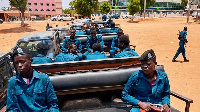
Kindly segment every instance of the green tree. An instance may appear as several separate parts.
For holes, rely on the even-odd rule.
[[[10,7],[2,7],[1,10],[6,11],[10,11]]]
[[[74,0],[70,3],[71,7],[74,7],[75,8],[75,12],[78,14],[82,14],[81,15],[90,17],[92,13],[98,9],[98,4],[99,4],[98,0]]]
[[[188,0],[181,0],[181,4],[184,5],[185,8],[187,6]]]
[[[72,12],[71,9],[64,9],[63,12],[65,14],[70,14],[70,16],[72,16]]]
[[[10,6],[16,7],[20,12],[21,24],[21,26],[25,27],[24,26],[24,13],[27,8],[27,0],[9,0],[10,4]]]
[[[106,1],[102,2],[99,6],[99,9],[101,13],[102,14],[106,14],[110,12],[112,7],[110,3]]]
[[[132,20],[131,18],[132,22],[134,18],[134,14],[140,11],[141,10],[140,1],[141,0],[130,0],[130,4],[129,4],[127,9],[130,15],[132,15]]]
[[[150,7],[151,5],[152,7],[155,2],[155,0],[146,0],[146,9]],[[140,0],[141,12],[144,12],[144,0]]]

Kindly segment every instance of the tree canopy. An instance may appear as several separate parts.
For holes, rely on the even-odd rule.
[[[150,7],[151,5],[152,7],[155,2],[155,0],[146,0],[146,9]],[[144,10],[144,0],[140,0],[141,12],[145,11]],[[133,1],[134,1],[135,0],[133,0]]]
[[[130,15],[133,15],[141,10],[140,1],[141,0],[130,0],[130,4],[129,4],[127,9]]]
[[[185,5],[184,6],[184,7],[187,6],[188,0],[181,0],[181,4]]]
[[[21,26],[24,26],[24,13],[27,8],[27,0],[9,0],[10,4],[10,6],[16,7],[20,12],[21,13],[21,17],[22,23],[21,21]]]
[[[70,16],[72,16],[72,12],[71,9],[64,9],[63,12],[65,14],[70,14]]]
[[[78,14],[80,14],[84,16],[89,16],[90,18],[90,16],[94,11],[98,9],[98,4],[99,4],[98,0],[73,0],[70,4],[71,6],[75,8],[75,12]]]
[[[110,3],[106,1],[102,2],[99,6],[99,9],[101,13],[102,14],[106,14],[110,12],[112,7]]]

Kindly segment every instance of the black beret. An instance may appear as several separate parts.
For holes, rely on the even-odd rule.
[[[141,55],[141,56],[139,60],[142,61],[148,61],[153,59],[157,57],[156,56],[153,50],[151,49],[146,51]]]
[[[13,58],[18,55],[21,54],[22,55],[26,54],[24,55],[30,55],[31,57],[31,54],[28,48],[21,46],[23,47],[19,47],[15,49],[14,50],[12,54],[12,56]]]
[[[49,49],[48,46],[41,42],[39,43],[38,43],[36,47],[38,51],[39,50],[48,50]]]

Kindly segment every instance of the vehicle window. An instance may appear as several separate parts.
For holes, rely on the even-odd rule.
[[[31,54],[33,57],[37,56],[38,53],[37,52],[36,47],[39,42],[42,42],[46,44],[44,45],[48,45],[49,49],[49,51],[47,52],[52,51],[53,47],[52,40],[50,40],[44,39],[46,40],[34,41],[26,42],[22,42],[18,45],[21,47],[23,46],[28,48],[30,50]],[[52,56],[51,58],[53,58]],[[48,53],[47,54],[48,56]]]

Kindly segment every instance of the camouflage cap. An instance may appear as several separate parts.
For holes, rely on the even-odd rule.
[[[139,60],[142,61],[148,61],[156,58],[156,56],[153,50],[151,49],[146,51],[141,55],[141,56]]]

